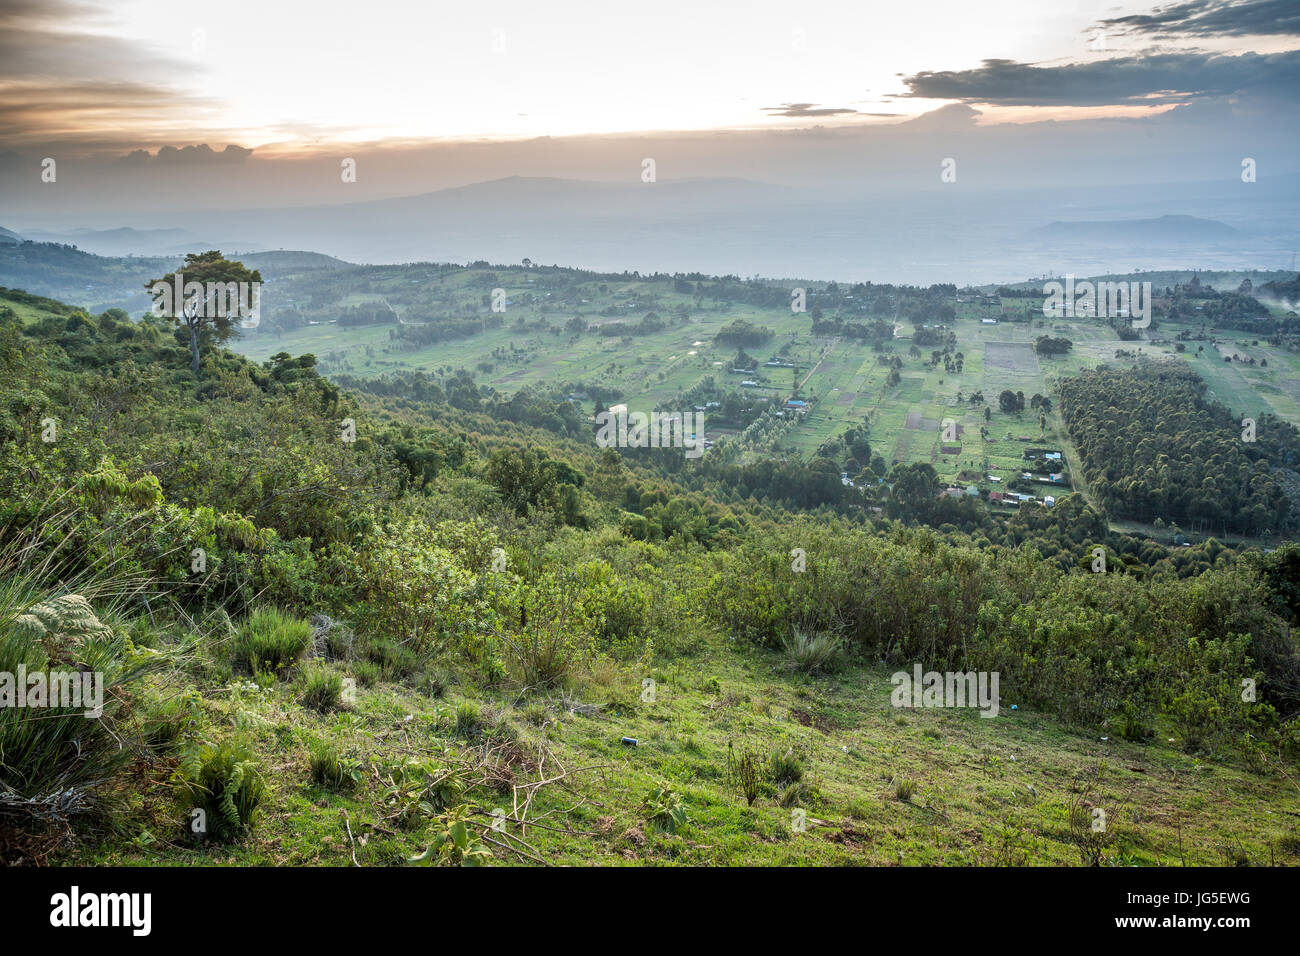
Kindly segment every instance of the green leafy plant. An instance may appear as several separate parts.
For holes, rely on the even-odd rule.
[[[386,784],[383,796],[383,803],[386,809],[386,818],[405,828],[413,827],[425,819],[462,803],[467,786],[466,771],[462,768],[427,765],[413,759],[400,764],[385,766],[379,774]]]
[[[471,811],[467,806],[461,805],[437,815],[434,820],[434,832],[431,842],[424,852],[411,858],[410,862],[444,866],[463,866],[468,867],[484,865],[491,861],[491,854],[478,834],[473,831],[468,821]]]
[[[666,831],[674,833],[687,822],[686,810],[680,794],[666,787],[660,787],[645,796],[640,810],[646,820]]]
[[[177,797],[185,808],[202,812],[190,816],[190,830],[217,842],[227,842],[239,838],[252,825],[256,812],[266,796],[267,790],[262,772],[250,752],[242,744],[225,743],[218,745],[204,745],[193,750],[182,760],[176,772]]]

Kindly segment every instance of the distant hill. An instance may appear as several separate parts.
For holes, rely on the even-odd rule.
[[[1155,289],[1161,290],[1188,283],[1195,277],[1203,287],[1223,291],[1235,291],[1243,281],[1249,279],[1257,291],[1268,288],[1279,282],[1285,283],[1296,274],[1286,270],[1228,270],[1183,269],[1179,270],[1147,270],[1121,273],[1083,274],[1076,275],[1076,280],[1116,282],[1150,282]],[[1044,282],[1064,278],[1060,273],[1054,273],[1048,276],[1040,276],[1021,282],[983,284],[977,287],[980,291],[991,294],[999,288],[1011,289],[1034,295],[1041,295]]]
[[[259,269],[266,278],[273,274],[295,274],[317,270],[332,270],[352,267],[355,264],[327,255],[313,252],[276,250],[272,251],[244,253],[230,252],[226,254],[241,261],[251,269]]]
[[[690,273],[880,282],[984,284],[1052,273],[1077,275],[1196,268],[1224,271],[1285,266],[1291,262],[1300,210],[1300,192],[1259,184],[1246,202],[1217,183],[1117,187],[1082,203],[1071,193],[935,189],[912,196],[835,196],[817,184],[788,185],[735,177],[676,179],[673,159],[663,156],[654,182],[642,182],[640,160],[632,158],[618,181],[515,176],[398,197],[292,206],[209,209],[197,217],[179,208],[151,210],[153,230],[58,231],[44,223],[49,233],[26,238],[54,238],[100,254],[172,256],[208,248],[230,251],[311,250],[353,263],[536,263],[586,268],[597,272]]]
[[[1225,241],[1240,235],[1239,231],[1219,221],[1184,215],[1168,215],[1150,219],[1095,221],[1055,221],[1032,232],[1034,236],[1064,241],[1125,241],[1173,243],[1216,241]]]
[[[63,231],[31,230],[24,237],[34,241],[73,245],[84,251],[103,256],[155,256],[176,255],[235,245],[248,249],[261,248],[259,244],[243,241],[214,241],[180,228],[156,229],[137,229],[130,227],[121,227],[113,229],[97,230],[85,228]]]
[[[63,244],[21,241],[0,243],[0,286],[18,289],[77,305],[95,313],[111,308],[123,308],[136,318],[148,309],[150,302],[145,283],[177,268],[183,260],[183,254],[121,257],[102,256]],[[275,283],[291,276],[350,268],[353,264],[319,253],[295,251],[237,252],[233,248],[223,250],[252,268],[260,270],[270,292]]]
[[[13,231],[0,227],[0,243],[19,243],[23,241],[23,237]]]

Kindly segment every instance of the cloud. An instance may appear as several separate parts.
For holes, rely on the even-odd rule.
[[[900,125],[910,131],[949,130],[971,129],[977,125],[981,112],[968,105],[960,103],[953,103],[937,109],[929,111]]]
[[[142,166],[150,164],[159,164],[177,166],[195,166],[236,164],[244,162],[254,150],[229,143],[221,152],[215,151],[205,143],[178,148],[173,146],[163,146],[152,156],[146,149],[135,149],[118,160],[121,164],[133,166]]]
[[[11,147],[73,142],[80,148],[94,148],[108,142],[160,142],[169,138],[155,134],[182,121],[188,125],[215,107],[211,102],[179,91],[171,79],[181,73],[193,74],[193,64],[143,51],[138,44],[96,31],[112,20],[105,11],[78,0],[0,0],[0,141]]]
[[[1293,0],[1190,0],[1186,2],[1156,8],[1151,14],[1131,15],[1102,20],[1099,25],[1125,33],[1165,39],[1195,37],[1199,38],[1229,36],[1300,36],[1300,5]]]
[[[816,104],[808,103],[787,103],[777,107],[763,107],[761,111],[777,116],[802,118],[841,115],[855,115],[858,111],[848,108],[821,107]]]
[[[1182,104],[1199,97],[1227,95],[1258,87],[1274,95],[1294,96],[1300,89],[1300,50],[1274,54],[1249,53],[1230,55],[1190,51],[1115,58],[1054,66],[1044,66],[997,59],[985,60],[979,68],[961,71],[923,72],[904,77],[908,92],[897,96],[1008,106],[1089,106]]]

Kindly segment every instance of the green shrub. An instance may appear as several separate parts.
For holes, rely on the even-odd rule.
[[[219,745],[204,745],[188,753],[177,771],[177,796],[183,806],[190,811],[188,827],[191,832],[217,842],[226,842],[237,839],[252,825],[256,811],[266,795],[266,787],[262,773],[251,754],[243,745],[227,743]]]
[[[590,561],[578,567],[575,574],[579,587],[579,606],[584,628],[594,635],[601,648],[621,659],[638,658],[644,651],[647,612],[654,596],[639,582],[622,577],[605,561]]]
[[[399,682],[423,671],[425,667],[425,661],[421,654],[408,644],[400,643],[388,638],[370,638],[363,643],[362,652],[367,660],[378,666],[383,679],[388,681]]]
[[[552,618],[531,622],[523,632],[501,638],[510,652],[510,660],[519,681],[524,687],[549,688],[560,684],[568,674],[574,662],[575,656],[565,620]]]
[[[266,672],[278,675],[295,664],[311,644],[313,631],[310,623],[278,609],[269,607],[255,610],[238,630],[235,642],[234,659],[246,666],[251,673]]]
[[[1135,742],[1140,742],[1154,736],[1154,730],[1135,705],[1130,701],[1125,701],[1120,712],[1112,722],[1117,733],[1124,739]]]

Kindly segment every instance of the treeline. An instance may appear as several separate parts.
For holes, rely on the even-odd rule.
[[[721,344],[741,346],[758,346],[770,339],[774,334],[770,328],[758,326],[744,319],[738,319],[721,328],[715,335],[715,341]]]
[[[707,454],[701,461],[704,474],[733,489],[742,497],[760,496],[794,509],[813,509],[825,505],[837,505],[844,501],[853,490],[841,484],[839,464],[833,461],[818,457],[807,463],[796,461],[765,459],[748,464],[710,465]]]
[[[1267,456],[1281,452],[1282,446],[1244,440],[1242,422],[1225,407],[1206,398],[1206,385],[1186,364],[1170,362],[1146,364],[1126,369],[1099,368],[1060,383],[1060,406],[1092,492],[1111,516],[1148,522],[1155,519],[1196,529],[1257,535],[1284,531],[1296,525],[1291,503]]]
[[[883,345],[893,338],[894,331],[892,323],[883,320],[857,321],[837,316],[829,319],[815,317],[812,318],[811,333],[817,336],[834,336],[852,339],[868,340],[874,345]]]
[[[416,348],[422,348],[439,342],[471,337],[489,328],[499,328],[504,322],[499,314],[488,314],[480,317],[468,318],[457,318],[449,317],[416,323],[404,323],[389,331],[390,340]]]
[[[423,371],[389,374],[377,379],[364,379],[351,376],[337,376],[339,384],[356,391],[387,399],[404,400],[417,406],[444,405],[467,412],[484,414],[497,421],[506,421],[543,429],[559,436],[576,437],[586,430],[579,405],[561,389],[526,387],[509,396],[477,383],[467,370],[458,370],[442,379],[442,386]]]
[[[1171,321],[1193,324],[1205,323],[1213,327],[1247,332],[1265,336],[1300,334],[1300,320],[1293,315],[1281,318],[1274,318],[1268,309],[1251,294],[1248,279],[1235,291],[1218,291],[1211,287],[1203,285],[1194,277],[1191,282],[1166,290],[1167,305],[1163,314]]]
[[[354,327],[381,324],[395,324],[398,320],[396,313],[384,303],[375,303],[371,302],[344,308],[340,313],[337,320],[337,324],[342,327]]]
[[[1072,348],[1073,342],[1067,338],[1062,337],[1040,336],[1035,340],[1035,351],[1041,355],[1058,355],[1068,353]]]

